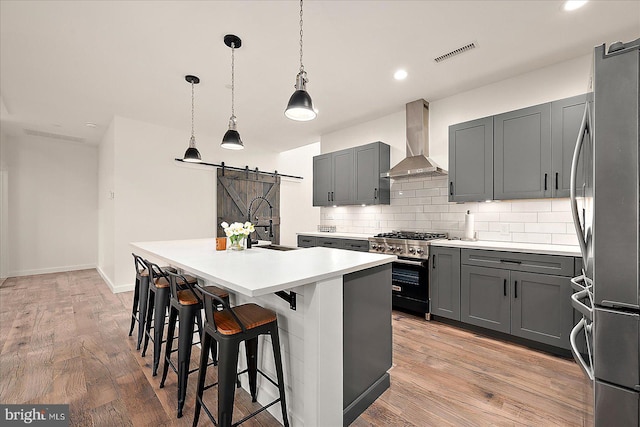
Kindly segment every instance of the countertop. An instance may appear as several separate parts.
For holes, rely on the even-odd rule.
[[[374,236],[370,234],[349,233],[341,232],[322,232],[315,231],[311,232],[299,232],[295,234],[300,235],[321,237],[340,238],[346,239],[367,240],[369,238]]]
[[[191,274],[247,296],[255,297],[339,276],[389,263],[398,258],[393,255],[385,255],[366,252],[347,251],[323,247],[305,248],[288,251],[279,251],[267,249],[253,248],[242,251],[215,251],[215,238],[201,239],[145,242],[130,243],[139,255],[156,257],[173,266],[182,269]]]
[[[543,244],[509,242],[487,241],[469,241],[455,240],[439,239],[429,242],[433,246],[452,247],[504,251],[543,254],[582,257],[579,246]]]

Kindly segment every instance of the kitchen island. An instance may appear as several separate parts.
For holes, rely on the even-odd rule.
[[[388,370],[391,366],[391,262],[395,260],[394,256],[317,247],[284,251],[257,247],[242,251],[215,251],[215,239],[203,239],[131,243],[136,254],[171,265],[195,276],[203,282],[226,288],[231,292],[232,305],[254,302],[277,312],[282,350],[289,417],[292,426],[331,426],[348,425],[389,386]],[[258,402],[265,403],[271,401],[278,391],[267,381],[259,381]],[[270,351],[261,351],[260,369],[275,378],[274,360]],[[279,408],[268,408],[274,417],[281,419]],[[286,302],[281,297],[295,295],[295,311],[292,300]]]

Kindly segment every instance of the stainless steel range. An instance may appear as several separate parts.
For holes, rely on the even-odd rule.
[[[395,231],[390,233],[383,233],[369,239],[369,252],[392,254],[398,256],[398,260],[393,263],[392,270],[392,299],[393,307],[423,314],[428,321],[429,317],[429,281],[428,277],[429,253],[429,244],[430,240],[448,238],[447,233],[416,232],[408,231]]]

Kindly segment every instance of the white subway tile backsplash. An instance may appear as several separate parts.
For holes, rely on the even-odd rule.
[[[551,234],[541,233],[512,233],[512,241],[516,242],[533,243],[539,243],[548,244],[552,243]]]
[[[453,236],[460,237],[464,229],[464,217],[467,210],[474,212],[476,230],[479,239],[484,240],[571,245],[577,244],[570,212],[569,199],[539,200],[522,200],[469,203],[448,203],[448,181],[446,177],[400,179],[391,181],[391,205],[370,206],[364,207],[357,206],[333,208],[321,208],[321,222],[325,225],[336,225],[338,231],[374,234],[396,230],[438,231],[447,232]]]
[[[566,232],[566,224],[562,223],[526,223],[524,231],[528,233],[562,233]]]
[[[511,204],[511,212],[543,212],[552,210],[552,205],[551,200],[540,201],[536,200],[537,201],[513,201]]]
[[[537,222],[537,213],[524,213],[520,212],[516,213],[505,212],[500,214],[500,222]]]

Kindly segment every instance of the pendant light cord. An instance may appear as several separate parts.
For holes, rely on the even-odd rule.
[[[303,56],[303,0],[300,0],[300,22],[299,20],[300,28],[300,73],[304,73]]]
[[[191,131],[192,129],[191,135],[193,139],[194,135],[194,83],[192,79],[191,84],[191,102],[192,100],[191,107]]]
[[[232,62],[231,66],[232,72],[232,82],[231,86],[232,94],[232,117],[236,118],[235,117],[234,102],[234,97],[235,79],[234,74],[235,76],[235,64],[234,59],[235,43],[233,42],[231,43],[232,53]]]

